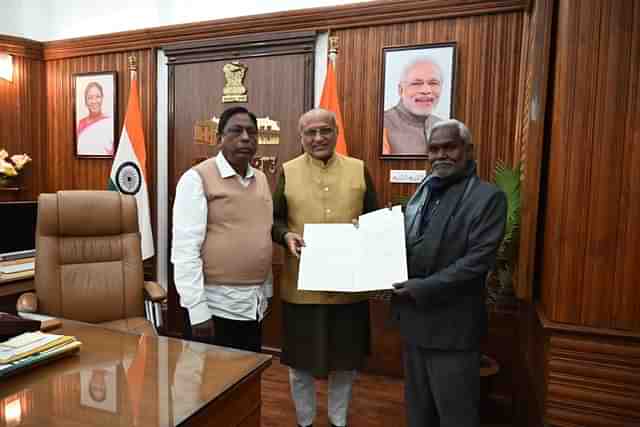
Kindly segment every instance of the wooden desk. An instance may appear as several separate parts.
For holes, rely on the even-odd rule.
[[[235,350],[171,338],[135,335],[77,322],[65,320],[61,329],[54,331],[77,337],[83,344],[80,353],[4,380],[0,390],[0,426],[76,427],[85,426],[134,426],[141,427],[182,426],[258,427],[260,423],[261,397],[260,373],[271,364],[271,356]]]

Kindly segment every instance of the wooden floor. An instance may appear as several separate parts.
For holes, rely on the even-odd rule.
[[[359,374],[354,384],[349,412],[349,427],[405,427],[402,380],[365,374]],[[279,427],[296,426],[295,410],[290,395],[287,367],[279,363],[279,358],[274,357],[273,364],[263,373],[262,382],[262,427]],[[327,407],[327,381],[317,381],[317,417],[313,427],[321,427],[328,426]]]
[[[403,387],[403,380],[368,374],[359,374],[354,384],[348,422],[349,427],[406,427],[404,410]],[[290,396],[287,368],[279,362],[278,358],[274,357],[272,366],[263,373],[262,382],[262,427],[296,427],[296,422],[294,406]],[[317,415],[314,427],[328,427],[327,406],[327,386],[326,381],[317,381]],[[503,427],[509,424],[494,424],[483,424],[483,427],[498,426]]]

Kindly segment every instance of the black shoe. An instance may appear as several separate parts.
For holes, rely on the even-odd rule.
[[[347,425],[343,426],[337,426],[333,424],[330,424],[331,427],[349,427]]]

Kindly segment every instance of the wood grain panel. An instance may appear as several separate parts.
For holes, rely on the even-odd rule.
[[[640,1],[635,0],[632,10],[616,11],[624,16],[625,28],[612,28],[616,37],[622,37],[623,46],[616,46],[615,50],[629,59],[625,69],[618,70],[612,69],[611,73],[623,80],[628,77],[626,100],[624,97],[625,93],[621,90],[610,96],[621,96],[614,101],[624,100],[625,115],[620,117],[618,122],[622,130],[617,129],[616,136],[624,140],[624,149],[616,162],[623,158],[623,172],[620,197],[618,203],[620,215],[616,225],[618,243],[615,252],[615,272],[613,283],[623,283],[624,285],[615,287],[611,309],[611,327],[640,331],[640,288],[638,284],[640,273],[638,240],[640,240],[640,204],[638,200],[640,193],[640,124]],[[632,16],[632,23],[628,22]]]
[[[364,160],[372,174],[381,203],[413,193],[416,185],[404,184],[388,184],[390,169],[425,169],[427,165],[425,160],[380,160],[379,155],[381,94],[378,89],[381,76],[381,49],[385,46],[443,42],[454,41],[458,43],[458,60],[455,107],[456,117],[468,125],[473,135],[480,174],[485,179],[491,178],[496,160],[500,159],[511,162],[514,157],[514,144],[518,97],[517,92],[520,61],[522,13],[506,13],[502,14],[448,19],[334,31],[340,42],[340,50],[337,61],[337,75],[339,91],[342,101],[346,139],[351,155]]]
[[[27,200],[35,200],[41,191],[45,179],[44,172],[47,166],[48,162],[44,148],[45,144],[46,126],[44,89],[45,85],[45,68],[43,60],[23,55],[17,40],[13,40],[13,49],[9,50],[13,55],[13,81],[0,80],[0,149],[5,148],[10,155],[26,153],[34,159],[15,180],[20,187],[20,191],[0,191],[0,201]],[[8,45],[3,43],[5,36],[0,39],[0,50]],[[24,49],[30,49],[28,44]]]
[[[547,338],[534,304],[525,301],[520,304],[521,321],[519,331],[519,344],[520,358],[518,367],[515,375],[516,389],[514,401],[514,419],[519,421],[513,425],[531,427],[539,427],[543,425],[543,417],[546,397],[548,364],[547,363]]]
[[[543,305],[550,320],[603,328],[614,328],[638,331],[640,327],[640,291],[636,283],[640,274],[639,254],[636,243],[640,237],[640,209],[636,200],[640,180],[635,161],[640,160],[640,134],[637,129],[639,119],[640,51],[639,46],[640,2],[585,2],[565,0],[558,3],[558,29],[555,63],[548,178],[542,262]]]
[[[552,333],[549,342],[549,372],[546,411],[546,421],[555,426],[627,426],[640,424],[640,341],[635,341],[597,337],[584,337],[573,335]]]
[[[520,241],[519,259],[515,283],[515,293],[521,299],[532,301],[535,289],[533,285],[536,265],[536,253],[538,246],[539,213],[541,181],[543,174],[543,161],[548,78],[552,35],[551,30],[553,11],[553,0],[536,0],[530,14],[524,15],[521,77],[518,92],[520,98],[516,129],[516,137],[514,143],[514,164],[521,161],[523,170]]]
[[[548,320],[540,306],[534,307],[527,304],[529,335],[532,339],[525,363],[528,371],[526,382],[530,390],[524,390],[517,398],[522,402],[529,402],[528,415],[524,418],[522,409],[517,420],[544,419],[546,425],[576,427],[634,426],[640,424],[640,333],[572,325]],[[526,424],[532,427],[542,425],[540,421]]]
[[[0,34],[0,51],[10,53],[8,54],[35,59],[42,60],[44,53],[44,43],[29,39]]]
[[[530,0],[381,0],[366,3],[288,11],[275,13],[233,18],[190,24],[169,26],[44,43],[46,60],[113,52],[153,48],[172,42],[271,32],[365,27],[393,23],[403,23],[431,19],[490,14],[512,11],[521,11],[529,6]]]
[[[130,81],[127,58],[131,55],[137,57],[139,91],[146,147],[149,194],[153,219],[155,217],[156,195],[156,73],[156,56],[154,50],[147,49],[138,51],[116,53],[50,61],[46,61],[46,92],[47,130],[46,154],[48,161],[44,191],[53,192],[60,190],[105,190],[111,169],[113,159],[91,159],[77,158],[74,151],[73,88],[72,74],[86,72],[117,71],[118,99],[118,136],[124,123],[130,86]]]

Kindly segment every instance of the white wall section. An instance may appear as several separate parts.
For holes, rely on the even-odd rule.
[[[168,197],[168,158],[169,154],[168,139],[168,75],[167,58],[163,51],[159,49],[157,53],[157,132],[157,163],[156,168],[157,210],[157,228],[156,233],[157,241],[157,254],[156,258],[158,283],[168,290],[169,236],[169,218],[171,214]]]
[[[216,0],[113,0],[106,1],[88,0],[0,0],[0,34],[12,35],[42,41],[49,41],[147,28],[277,12],[362,2],[366,0],[238,0],[231,2]]]

